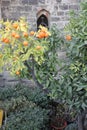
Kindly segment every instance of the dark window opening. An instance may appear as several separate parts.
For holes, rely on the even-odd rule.
[[[40,25],[44,26],[45,27],[49,28],[48,25],[48,21],[47,17],[43,14],[37,19],[37,30],[38,30]]]

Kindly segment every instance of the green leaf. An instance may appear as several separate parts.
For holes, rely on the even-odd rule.
[[[86,107],[87,109],[87,103],[86,105],[83,101],[82,106],[82,107],[84,111]]]
[[[87,87],[87,85],[80,86],[79,84],[79,87],[75,90],[77,91],[81,91],[82,89],[86,89]]]

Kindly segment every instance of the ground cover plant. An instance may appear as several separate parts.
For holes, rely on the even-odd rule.
[[[48,129],[48,127],[49,117],[48,119],[49,110],[47,106],[48,102],[48,99],[45,93],[41,90],[38,88],[33,88],[33,89],[26,86],[17,85],[17,86],[12,87],[0,88],[0,109],[1,107],[4,111],[4,116],[3,125],[1,129],[2,130],[19,130],[17,129],[25,130],[23,129],[30,130],[41,130]],[[39,95],[37,94],[40,93]]]

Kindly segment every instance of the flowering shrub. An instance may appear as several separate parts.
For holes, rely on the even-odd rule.
[[[41,64],[44,60],[44,54],[46,51],[48,47],[48,43],[47,38],[50,34],[47,28],[40,26],[40,30],[38,32],[34,32],[34,31],[29,32],[29,26],[25,19],[23,18],[21,18],[17,21],[11,21],[7,20],[5,23],[3,20],[0,22],[2,26],[0,30],[1,35],[0,40],[1,44],[0,42],[0,71],[2,71],[3,66],[13,74],[19,76],[21,75],[23,70],[27,70],[28,65],[31,66],[32,66],[31,63],[32,59],[39,64]]]

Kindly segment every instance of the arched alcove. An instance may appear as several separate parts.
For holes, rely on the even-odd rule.
[[[41,10],[37,13],[37,30],[38,30],[40,25],[44,26],[48,28],[49,28],[49,20],[50,14],[47,10],[43,9]]]
[[[48,21],[47,17],[43,14],[37,19],[37,29],[38,29],[40,25],[44,26],[48,28]]]

